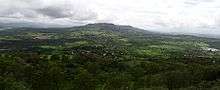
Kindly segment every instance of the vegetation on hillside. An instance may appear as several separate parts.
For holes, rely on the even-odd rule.
[[[171,35],[159,34],[142,30],[128,26],[118,26],[110,24],[91,24],[85,26],[69,28],[38,29],[30,28],[19,28],[0,31],[0,89],[3,90],[204,90],[216,90],[220,89],[220,39],[215,39],[203,38],[185,35]]]

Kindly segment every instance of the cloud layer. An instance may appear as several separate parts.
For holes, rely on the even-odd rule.
[[[97,18],[97,17],[96,13],[91,10],[89,10],[91,9],[85,6],[87,5],[81,2],[83,1],[77,0],[71,0],[73,1],[67,0],[0,0],[0,7],[1,5],[0,14],[0,18],[1,22],[3,21],[16,22],[20,22],[18,21],[24,22],[43,23],[48,24],[46,23],[53,24],[57,24],[70,25],[75,24],[77,25],[81,23],[85,23],[93,20]]]
[[[156,31],[169,32],[193,33],[210,34],[220,34],[220,0],[0,0],[0,7],[1,5],[0,14],[0,22],[26,22],[39,23],[61,25],[68,26],[81,25],[89,23],[98,23],[102,22],[120,24],[130,25],[145,29]]]

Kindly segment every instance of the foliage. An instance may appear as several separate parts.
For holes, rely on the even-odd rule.
[[[220,40],[216,39],[203,38],[191,36],[177,35],[165,35],[144,31],[128,26],[117,26],[109,24],[97,24],[78,27],[57,29],[38,29],[24,28],[16,30],[0,31],[0,89],[3,90],[197,90],[201,90],[205,89],[210,90],[216,90],[220,89],[220,52],[208,50],[203,48],[214,48],[219,49]]]

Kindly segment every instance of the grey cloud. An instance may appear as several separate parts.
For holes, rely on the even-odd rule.
[[[8,27],[8,26],[35,27],[66,27],[84,25],[95,20],[98,16],[98,14],[83,5],[85,4],[78,3],[74,0],[73,2],[69,2],[68,0],[58,0],[0,0],[0,7],[1,5],[0,12],[0,26],[2,25]]]
[[[97,14],[95,12],[84,10],[78,11],[80,10],[75,10],[61,7],[53,6],[48,6],[50,7],[46,7],[39,9],[37,9],[36,12],[45,16],[52,18],[69,18],[75,20],[83,21],[96,19],[97,18]]]
[[[35,11],[27,9],[18,9],[11,8],[7,9],[0,13],[1,18],[2,17],[15,18],[24,18],[22,17],[29,18],[37,18],[37,13]]]
[[[36,18],[49,18],[53,19],[68,18],[74,20],[83,21],[96,19],[96,18],[98,14],[92,11],[93,10],[89,10],[86,8],[81,8],[84,6],[76,5],[75,7],[75,3],[59,4],[59,3],[44,5],[44,4],[43,0],[36,1],[30,0],[19,0],[14,2],[11,0],[5,1],[7,0],[0,0],[0,6],[3,5],[5,6],[1,9],[0,10],[0,17],[5,18],[27,18],[31,19]],[[55,0],[58,1],[60,0]],[[5,3],[7,4],[2,4]],[[37,5],[38,4],[40,5]],[[78,7],[79,6],[81,7]]]
[[[189,5],[196,5],[200,3],[195,2],[191,2],[187,1],[185,2],[184,3],[184,4]]]
[[[207,3],[214,2],[214,0],[187,0],[189,1],[185,1],[184,4],[189,5],[197,5],[201,3]]]
[[[156,22],[153,24],[164,27],[168,27],[170,25],[165,24],[167,23],[160,22]]]
[[[163,15],[167,15],[169,13],[163,12],[159,11],[161,12],[157,11],[142,11],[148,14]]]
[[[67,12],[69,11],[64,9],[64,8],[49,6],[51,7],[40,8],[42,9],[38,9],[35,11],[46,16],[48,16],[54,18],[66,18],[74,16],[72,15],[74,14]]]

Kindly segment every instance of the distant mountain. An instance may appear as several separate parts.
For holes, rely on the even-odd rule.
[[[0,22],[0,28],[9,28],[7,27],[14,28],[19,28],[23,27],[34,28],[47,28],[58,27],[62,27],[63,28],[68,26],[56,24],[48,24],[38,23],[34,22],[36,23],[30,22],[16,22],[10,23],[6,22],[8,23],[2,22]]]
[[[191,34],[193,35],[201,37],[214,38],[220,38],[220,35],[214,34]]]
[[[153,32],[147,30],[141,29],[134,27],[126,25],[117,25],[109,23],[97,23],[93,24],[89,24],[84,26],[76,27],[79,28],[94,29],[99,28],[100,30],[104,30],[116,32],[126,34],[155,34],[157,33]],[[74,26],[73,28],[75,28]]]
[[[12,29],[10,30],[14,31],[13,28],[16,28],[16,30],[32,30],[49,31],[61,31],[76,30],[80,28],[80,29],[84,29],[93,30],[99,28],[101,30],[106,30],[121,33],[129,35],[133,35],[142,34],[161,36],[162,35],[180,35],[184,36],[188,35],[200,37],[213,38],[220,38],[220,35],[207,34],[189,33],[165,33],[155,32],[148,30],[141,29],[134,27],[126,25],[117,25],[109,23],[99,23],[89,24],[82,26],[74,26],[74,27],[59,25],[49,24],[45,25],[41,23],[33,23],[29,22],[17,23],[6,23],[0,22],[0,30],[5,30]]]
[[[107,23],[99,23],[89,24],[82,26],[66,27],[65,28],[59,27],[60,28],[42,27],[42,26],[40,27],[36,26],[36,23],[33,27],[32,24],[26,25],[25,24],[25,23],[19,25],[9,24],[2,24],[0,22],[0,25],[3,25],[4,28],[1,29],[3,30],[7,29],[9,33],[10,32],[15,33],[15,32],[20,31],[41,31],[46,32],[44,31],[51,32],[61,32],[82,30],[96,30],[107,31],[111,32],[118,33],[126,35],[130,35],[134,36],[135,35],[152,34],[150,35],[155,34],[160,34],[158,33],[157,33],[141,29],[130,26],[124,25],[118,25]],[[27,27],[24,27],[25,26]],[[14,29],[15,28],[17,29]]]

